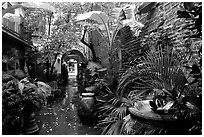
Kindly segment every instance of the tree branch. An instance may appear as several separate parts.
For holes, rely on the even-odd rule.
[[[84,32],[84,33],[80,41],[84,44],[90,48],[90,45],[84,40],[86,32],[87,32],[87,29],[85,27]]]
[[[97,62],[97,59],[96,54],[94,48],[94,46],[92,42],[89,44],[84,40],[86,32],[87,32],[87,28],[85,26],[84,29],[84,33],[81,40],[80,41],[88,47],[89,47],[92,52],[93,58],[93,62]]]

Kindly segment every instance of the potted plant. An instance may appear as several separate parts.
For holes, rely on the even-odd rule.
[[[97,114],[96,101],[96,97],[95,99],[96,91],[96,85],[94,85],[96,78],[97,78],[95,68],[93,71],[92,68],[94,67],[91,67],[91,69],[89,64],[85,72],[85,76],[84,80],[86,80],[82,82],[82,87],[79,99],[78,110],[78,116],[82,123],[87,124],[94,124],[97,122],[98,112]]]
[[[25,78],[19,82],[19,87],[21,94],[22,107],[23,125],[23,132],[26,134],[32,134],[38,131],[39,129],[36,123],[35,122],[35,114],[34,112],[40,109],[43,103],[45,103],[45,97],[43,93],[38,91],[42,91],[37,88],[37,84],[36,86],[35,84],[30,82],[27,78]]]
[[[118,92],[121,96],[124,95],[124,92],[129,92],[129,95],[135,93],[131,98],[135,102],[133,106],[128,109],[133,117],[134,117],[136,122],[135,127],[141,127],[139,128],[132,128],[136,131],[132,134],[201,134],[201,89],[199,83],[192,82],[188,82],[184,74],[183,69],[184,69],[183,64],[185,57],[177,53],[171,48],[169,44],[166,44],[167,47],[157,49],[153,52],[146,53],[146,56],[142,57],[139,64],[136,64],[123,74],[121,78],[119,83]],[[133,86],[130,92],[126,90],[129,85]],[[165,39],[163,42],[166,43]]]
[[[145,56],[139,58],[138,62],[133,65],[120,76],[119,83],[115,92],[113,89],[105,88],[108,90],[103,90],[100,101],[100,109],[103,118],[98,125],[101,125],[103,130],[102,134],[129,134],[133,135],[138,134],[144,135],[145,134],[201,134],[202,128],[201,119],[202,111],[201,107],[202,103],[201,83],[202,79],[201,74],[201,68],[195,70],[195,64],[190,74],[194,77],[194,81],[188,81],[183,72],[185,59],[185,55],[180,54],[173,50],[169,42],[165,37],[162,41],[165,46],[162,48],[158,45],[159,48],[152,52],[147,53]]]
[[[102,68],[99,64],[93,62],[89,62],[86,69],[85,68],[84,78],[82,83],[81,92],[79,97],[78,116],[82,123],[91,124],[97,123],[98,115],[96,104],[96,97],[99,92],[100,92],[102,83],[101,82],[101,77],[105,74],[107,69],[106,68]],[[91,121],[90,119],[91,117]]]
[[[95,97],[95,93],[91,92],[87,93],[82,93],[81,96],[78,107],[78,116],[80,120],[83,124],[88,124],[86,125],[92,124],[96,124],[97,120],[97,114],[98,116],[96,105],[95,106],[96,101]]]
[[[19,80],[14,78],[10,79],[6,78],[10,81],[6,81],[4,78],[2,98],[3,114],[3,126],[5,130],[4,134],[10,134],[11,131],[17,127],[16,129],[22,132],[15,133],[14,131],[14,134],[32,134],[38,131],[39,129],[35,122],[35,111],[40,109],[42,105],[45,101],[46,97],[41,91],[42,90],[38,90],[37,86],[29,81],[28,78],[25,78],[19,81]]]
[[[15,134],[15,132],[19,130],[20,132],[22,122],[21,121],[22,117],[21,112],[21,103],[20,93],[18,87],[18,85],[16,79],[15,80],[13,76],[7,74],[3,74],[2,77],[2,130],[3,128],[2,133],[5,134]]]

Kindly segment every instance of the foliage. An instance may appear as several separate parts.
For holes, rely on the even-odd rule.
[[[184,22],[188,22],[182,28],[182,30],[190,32],[189,33],[188,35],[184,36],[184,40],[186,40],[185,47],[186,47],[186,51],[185,51],[189,56],[190,63],[186,64],[186,66],[192,66],[193,64],[200,65],[201,65],[202,59],[201,60],[202,47],[202,43],[200,43],[197,45],[191,42],[197,40],[198,42],[202,40],[202,3],[198,2],[185,2],[181,5],[181,9],[177,11],[177,17],[182,19],[186,21]],[[197,55],[197,57],[193,57],[196,55]],[[201,61],[198,61],[199,60]]]
[[[103,86],[103,78],[106,73],[107,68],[102,68],[100,65],[93,62],[89,62],[87,66],[86,67],[86,68],[81,69],[77,77],[78,84],[80,88],[81,92],[93,92],[97,95],[100,91],[100,90]],[[89,89],[87,90],[89,91],[85,91],[85,88]]]
[[[25,78],[20,81],[17,79],[13,78],[11,79],[7,79],[7,82],[3,83],[2,90],[2,114],[3,114],[2,118],[3,122],[2,121],[4,131],[5,133],[12,129],[12,127],[20,129],[22,125],[23,111],[27,113],[25,114],[29,115],[29,113],[34,111],[40,109],[42,105],[45,101],[45,96],[39,92],[36,85],[30,82]]]
[[[21,22],[21,17],[20,15],[16,15],[8,12],[12,11],[10,10],[14,10],[19,8],[30,9],[28,10],[35,9],[42,9],[46,11],[51,12],[55,11],[54,7],[51,6],[51,5],[44,3],[40,3],[24,2],[18,2],[18,4],[13,5],[3,10],[2,14],[3,18],[6,18],[13,22],[16,22],[20,24]],[[4,3],[6,2],[2,3],[2,6]],[[24,13],[23,11],[22,16]]]
[[[98,124],[96,125],[98,126],[103,130],[102,134],[120,134],[121,123],[122,125],[123,123],[123,117],[125,117],[128,112],[128,106],[129,106],[133,105],[127,99],[119,97],[114,90],[117,86],[116,82],[115,84],[114,87],[109,85],[105,79],[106,71],[107,70],[103,68],[96,71],[94,71],[94,75],[96,75],[96,78],[93,85],[97,88],[95,88],[96,98],[96,103],[98,110],[99,115],[98,118],[100,120]]]
[[[3,133],[8,131],[10,125],[14,125],[20,122],[21,122],[21,116],[20,111],[21,113],[21,107],[19,101],[20,103],[20,92],[18,90],[18,86],[16,80],[12,80],[12,79],[7,83],[2,85],[2,117],[2,121]]]
[[[123,6],[120,8],[116,8],[112,10],[110,18],[105,12],[99,11],[92,11],[87,13],[81,14],[80,14],[76,17],[76,21],[80,22],[85,20],[84,26],[88,26],[92,29],[96,30],[104,40],[107,44],[109,56],[105,58],[109,60],[109,65],[107,66],[109,75],[108,76],[110,80],[111,81],[108,82],[112,84],[113,80],[113,58],[115,54],[115,52],[113,46],[114,42],[120,28],[121,28],[124,26],[129,26],[137,31],[143,27],[143,24],[139,23],[135,17],[134,12],[135,8],[136,8],[134,4],[132,5],[127,5]],[[115,27],[110,27],[113,26]],[[91,19],[91,23],[90,21]]]
[[[30,31],[32,35],[34,32],[35,34],[40,33],[38,34],[44,35],[45,33],[45,27],[47,20],[47,18],[49,14],[49,12],[47,12],[42,9],[33,9],[31,10],[27,10],[23,19],[22,18],[22,22],[21,24],[24,28],[25,26],[26,31]]]
[[[116,92],[117,94],[117,96],[112,99],[110,100],[114,102],[106,101],[109,103],[105,103],[103,107],[101,108],[109,108],[108,113],[109,111],[108,115],[102,123],[104,124],[107,123],[107,125],[102,125],[104,126],[104,130],[103,133],[106,134],[122,134],[123,132],[122,124],[123,126],[125,123],[123,119],[124,117],[128,115],[128,113],[124,113],[122,110],[126,110],[127,112],[128,107],[126,106],[120,105],[122,106],[115,105],[118,103],[120,99],[125,97],[125,93],[124,93],[127,89],[127,86],[131,83],[125,83],[126,81],[135,83],[136,79],[142,79],[142,77],[138,77],[138,75],[134,75],[141,73],[141,75],[143,74],[144,77],[146,80],[145,76],[147,76],[149,75],[145,75],[144,76],[145,72],[145,71],[142,73],[141,70],[136,72],[137,71],[134,71],[128,70],[126,74],[123,75],[121,81],[120,79],[118,87],[119,91],[122,90],[119,88],[121,88],[125,91],[123,92]],[[121,110],[120,112],[126,115],[124,115],[121,117],[114,116],[114,112],[116,111],[117,112],[116,110]],[[113,127],[117,124],[119,124],[118,122],[120,122],[120,125],[119,127],[115,128]],[[132,101],[130,99],[126,99],[127,102],[131,102]],[[148,72],[152,73],[149,71],[149,69],[146,73]],[[109,121],[113,123],[106,122]],[[122,102],[119,103],[123,104]],[[118,95],[118,98],[115,98],[117,97]],[[119,130],[118,131],[118,132],[115,131]],[[117,130],[112,130],[115,129]],[[133,69],[135,70],[135,68]],[[146,79],[148,80],[148,78]],[[138,81],[137,83],[139,83]],[[149,90],[148,88],[147,90]],[[115,103],[116,101],[117,103]],[[133,103],[129,103],[131,104]],[[130,106],[132,105],[128,105]],[[133,73],[130,73],[131,72]],[[126,75],[127,74],[129,75]],[[135,78],[135,81],[134,80]],[[125,86],[122,86],[123,85]]]
[[[32,29],[31,32],[33,32],[32,36],[37,36],[35,41],[34,39],[34,44],[36,48],[38,51],[37,58],[37,62],[47,63],[51,63],[51,69],[47,70],[48,75],[49,74],[50,79],[53,75],[53,69],[56,58],[59,53],[63,54],[70,50],[72,48],[77,48],[83,51],[83,47],[80,47],[78,37],[76,37],[80,34],[81,30],[80,26],[73,23],[72,19],[76,16],[72,13],[76,14],[75,10],[81,9],[80,7],[80,3],[57,3],[49,2],[48,4],[49,4],[56,8],[55,12],[48,12],[42,9],[35,9],[27,11],[27,12],[24,19],[24,26],[28,29]],[[49,28],[48,29],[44,27],[46,27],[46,24]],[[71,5],[74,4],[75,6]],[[44,61],[46,62],[41,62]]]
[[[100,80],[100,89],[101,89],[98,95],[97,96],[97,103],[99,107],[99,116],[101,120],[98,125],[101,127],[102,127],[103,131],[102,134],[113,134],[117,135],[119,134],[123,134],[123,129],[128,122],[123,119],[123,118],[129,114],[128,109],[128,107],[132,105],[132,102],[126,98],[118,95],[116,91],[117,84],[118,83],[113,81],[113,85],[107,84],[109,82],[102,80]],[[121,24],[119,22],[112,32],[112,35],[109,34],[111,31],[107,33],[109,38],[110,46],[108,47],[112,48],[113,41],[114,41],[118,31]],[[116,15],[117,21],[124,20],[120,14],[117,14],[125,11],[122,11],[126,9],[120,8],[119,8],[117,13],[115,13]],[[128,6],[125,7],[127,8],[126,11],[128,8]]]
[[[159,46],[152,52],[147,53],[146,56],[140,58],[139,63],[133,66],[122,75],[120,81],[119,80],[118,93],[121,96],[126,95],[134,93],[134,96],[131,97],[134,102],[140,99],[146,99],[148,94],[150,95],[150,99],[154,101],[149,104],[154,108],[152,109],[157,109],[154,113],[158,113],[162,114],[166,112],[161,108],[161,111],[157,108],[162,107],[169,105],[170,100],[174,102],[173,105],[169,106],[169,111],[174,108],[180,112],[176,113],[178,117],[178,121],[182,121],[186,123],[185,127],[178,129],[167,129],[164,127],[157,128],[153,127],[149,130],[146,128],[146,133],[150,134],[154,133],[159,134],[158,130],[166,129],[166,132],[165,130],[161,131],[161,134],[165,134],[168,130],[168,134],[178,133],[179,134],[200,134],[201,125],[197,123],[200,123],[201,107],[201,97],[199,97],[201,92],[201,88],[192,87],[192,83],[188,83],[183,71],[183,65],[187,58],[185,57],[186,55],[179,54],[175,51],[173,49],[170,43],[166,42],[165,43],[164,39],[162,44],[158,44]],[[189,132],[186,130],[193,128],[191,127],[196,127],[196,130]],[[138,130],[135,134],[139,134],[141,131]],[[140,121],[139,124],[143,125],[143,122]],[[158,104],[156,101],[162,101]],[[199,84],[198,79],[196,84]],[[193,122],[192,118],[193,119],[197,122]],[[202,85],[196,85],[199,87]],[[145,129],[140,129],[145,131]],[[164,103],[162,106],[162,102]],[[188,114],[188,116],[185,115]],[[144,132],[141,133],[144,134]]]
[[[105,29],[106,36],[108,39],[110,49],[111,47],[119,29],[120,26],[121,28],[121,25],[129,25],[133,28],[135,27],[139,27],[140,28],[144,26],[136,20],[135,19],[134,14],[135,6],[133,5],[126,5],[121,8],[116,8],[112,10],[112,16],[110,17],[107,16],[107,14],[101,11],[92,11],[87,13],[81,14],[80,14],[76,17],[76,21],[80,21],[87,20],[87,23],[83,25],[88,25],[94,27],[92,23],[91,25],[89,22],[89,20],[93,20],[94,22],[99,24],[99,26],[98,26],[102,31],[105,30],[101,28],[100,25],[104,25]],[[109,24],[111,22],[109,22],[111,18],[114,18],[116,20],[115,25],[111,24],[114,26],[117,26],[112,30],[108,28],[110,27]],[[102,35],[104,35],[103,33]]]
[[[154,101],[150,104],[155,113],[162,114],[173,112],[178,118],[177,123],[186,123],[181,125],[179,129],[172,125],[168,126],[168,122],[164,120],[164,125],[153,122],[148,120],[138,118],[133,115],[128,116],[128,112],[123,118],[129,117],[126,123],[127,124],[128,122],[131,126],[126,125],[124,129],[122,125],[126,122],[122,119],[118,119],[112,115],[112,111],[110,110],[105,119],[104,117],[103,124],[104,134],[123,134],[121,133],[128,134],[201,134],[201,108],[202,102],[201,95],[201,68],[197,66],[192,67],[192,71],[190,73],[190,77],[194,77],[192,81],[187,80],[186,74],[184,74],[184,66],[188,59],[186,54],[179,53],[175,51],[171,42],[167,34],[157,33],[161,34],[156,37],[156,42],[152,43],[155,45],[151,49],[146,55],[141,57],[136,60],[130,68],[120,76],[119,83],[115,96],[119,98],[127,98],[128,101],[133,103],[139,100],[149,99]],[[101,108],[122,108],[113,103],[109,105],[104,101],[105,105]],[[119,127],[114,127],[117,123]],[[166,112],[167,105],[169,107]],[[124,132],[128,129],[128,132]],[[169,102],[174,102],[173,104]]]
[[[190,37],[193,38],[202,38],[202,3],[198,2],[184,2],[181,8],[181,10],[177,11],[178,18],[186,18],[184,19],[189,20],[192,22],[189,24],[184,26],[183,29],[188,29],[192,32]]]
[[[129,85],[134,88],[131,90],[147,90],[147,91],[154,88],[154,86],[159,86],[161,84],[161,86],[166,86],[168,85],[168,89],[170,88],[174,88],[176,85],[170,82],[173,77],[172,78],[168,78],[166,77],[170,74],[178,73],[182,70],[181,65],[185,58],[174,52],[172,52],[173,50],[172,44],[168,42],[168,38],[164,38],[167,36],[163,36],[162,40],[161,38],[161,43],[157,42],[157,49],[161,49],[159,50],[154,50],[151,52],[147,53],[145,57],[141,57],[135,62],[133,66],[124,73],[123,73],[121,77],[120,82],[118,89],[118,90],[122,96],[123,95],[123,91],[130,92],[127,89],[129,84],[133,83],[134,85]],[[158,85],[157,81],[160,82],[165,82],[160,80],[165,79],[165,80],[169,79],[169,80],[168,84],[166,83],[162,83]],[[143,86],[148,86],[147,85],[150,87],[145,89],[144,88]],[[151,80],[155,80],[155,83],[151,83]],[[153,69],[153,71],[147,70],[149,69]],[[158,71],[164,71],[162,72],[156,72]],[[133,86],[137,85],[137,87]],[[150,85],[148,85],[149,82]],[[179,67],[176,66],[178,65]],[[159,75],[161,76],[156,76]]]
[[[100,91],[98,95],[96,96],[97,100],[97,104],[99,107],[98,109],[99,113],[99,117],[101,120],[99,121],[98,126],[102,128],[102,134],[107,135],[116,135],[123,134],[123,127],[128,123],[124,120],[125,116],[126,116],[129,114],[128,107],[133,105],[132,102],[127,99],[123,97],[122,98],[118,96],[114,90],[111,90],[105,82],[106,81],[101,81],[103,86],[102,86]]]
[[[115,114],[114,115],[117,119],[117,115],[118,116],[122,117],[123,113],[128,109],[126,108],[120,110],[116,110],[115,104],[119,105],[121,101],[117,98],[117,95],[113,92],[112,92],[108,86],[107,82],[104,78],[104,77],[106,74],[106,68],[101,68],[97,65],[96,65],[92,63],[87,66],[87,67],[83,65],[82,68],[86,69],[88,77],[86,76],[84,76],[84,78],[80,80],[79,78],[81,78],[80,75],[81,73],[78,76],[78,83],[80,86],[80,82],[84,87],[90,86],[89,87],[90,89],[94,87],[94,90],[91,91],[95,93],[97,102],[96,103],[99,112],[99,116],[98,116],[101,121],[99,122],[99,126],[104,127],[105,125],[106,127],[108,123],[111,124],[111,123],[108,118],[106,118],[109,114],[112,110],[118,111],[113,113]],[[83,83],[81,83],[84,80],[86,80],[88,85],[83,85]],[[84,88],[82,92],[86,92]],[[106,131],[104,129],[104,135]],[[85,72],[81,72],[84,74],[81,75],[85,74]],[[113,122],[113,126],[115,125]],[[121,111],[121,112],[117,112],[119,111]],[[112,128],[115,129],[115,127]],[[80,87],[82,87],[81,85]],[[113,87],[112,89],[114,89]],[[98,68],[99,67],[99,70]],[[88,78],[90,79],[87,79]],[[116,114],[117,113],[119,114]]]

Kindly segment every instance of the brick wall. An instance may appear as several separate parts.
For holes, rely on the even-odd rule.
[[[177,12],[180,8],[181,3],[183,2],[161,2],[156,4],[156,6],[149,10],[151,11],[140,15],[140,19],[139,21],[143,23],[145,25],[143,28],[141,33],[139,37],[134,38],[130,41],[122,45],[122,64],[127,63],[127,61],[131,61],[140,56],[145,47],[143,47],[142,42],[146,36],[147,37],[153,31],[157,29],[159,25],[164,19],[165,21],[163,25],[165,27],[170,27],[169,31],[168,32],[168,37],[171,38],[174,48],[180,48],[184,47],[188,42],[189,45],[189,40],[186,39],[188,38],[184,38],[189,36],[190,32],[186,30],[183,30],[181,27],[187,24],[191,23],[192,22],[184,19],[178,18],[177,17]],[[201,40],[195,39],[191,39],[190,41],[191,47],[196,47],[196,45],[202,44]]]

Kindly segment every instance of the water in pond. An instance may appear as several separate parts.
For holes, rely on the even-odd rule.
[[[94,125],[91,126],[87,125],[82,125],[79,120],[77,116],[77,109],[76,105],[73,101],[74,96],[77,91],[77,83],[75,82],[69,82],[72,84],[69,84],[66,88],[66,96],[64,97],[60,97],[56,99],[52,102],[48,104],[48,106],[43,108],[40,112],[36,114],[36,119],[40,129],[38,133],[40,135],[100,135],[100,130]]]

